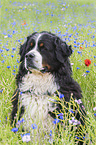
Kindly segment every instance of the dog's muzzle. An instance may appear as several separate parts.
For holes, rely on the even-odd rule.
[[[41,54],[37,51],[35,50],[33,50],[29,52],[25,55],[25,68],[28,70],[34,69],[41,70],[42,68],[42,58]]]

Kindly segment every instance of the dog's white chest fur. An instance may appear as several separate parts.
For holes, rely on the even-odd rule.
[[[25,113],[24,113],[23,117],[27,123],[25,123],[27,128],[30,128],[31,124],[34,123],[41,125],[42,124],[44,128],[48,129],[49,124],[51,123],[50,129],[52,125],[52,120],[50,116],[49,114],[48,116],[48,111],[52,111],[56,109],[56,106],[50,101],[53,101],[51,97],[58,88],[54,80],[53,76],[49,73],[42,74],[41,72],[34,70],[33,69],[32,74],[27,74],[23,79],[21,84],[20,85],[20,90],[22,93],[22,94],[19,99],[20,103],[20,107],[21,106],[23,105],[25,109]],[[50,93],[50,97],[49,95]]]
[[[20,85],[20,89],[22,92],[30,90],[33,94],[38,95],[43,95],[48,93],[52,94],[57,90],[57,86],[55,82],[54,81],[53,75],[49,73],[46,73],[44,74],[36,70],[34,70],[33,69],[32,74],[27,74],[23,79],[22,83]]]

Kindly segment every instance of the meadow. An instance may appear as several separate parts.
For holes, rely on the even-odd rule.
[[[25,144],[23,145],[30,144],[28,145],[42,144],[42,142],[35,142],[35,138],[32,142],[27,143],[22,141],[22,137],[21,135],[22,133],[19,129],[15,134],[12,130],[12,126],[10,124],[10,114],[12,109],[11,98],[13,93],[16,88],[15,79],[17,71],[18,73],[18,68],[20,63],[19,58],[20,58],[18,54],[20,45],[25,41],[26,37],[35,31],[49,31],[55,34],[60,37],[70,45],[72,45],[73,53],[70,58],[71,64],[72,62],[73,78],[81,85],[83,97],[82,101],[85,107],[87,114],[87,118],[88,122],[86,130],[87,136],[84,140],[84,144],[86,141],[90,145],[90,144],[95,145],[96,139],[96,4],[95,0],[48,0],[27,0],[29,1],[23,0],[2,0],[0,3],[0,145],[14,145]],[[63,140],[55,136],[54,140],[55,140],[56,144],[64,145],[68,144],[69,145],[75,145],[74,140],[70,140],[68,128],[64,131],[61,129]],[[86,64],[86,58],[91,64]],[[45,140],[45,144],[52,144]],[[72,136],[74,136],[74,132],[72,132]]]

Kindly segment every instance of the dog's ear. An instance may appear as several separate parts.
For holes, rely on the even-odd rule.
[[[21,57],[20,60],[20,62],[23,60],[26,53],[26,49],[28,41],[31,36],[28,36],[25,41],[23,45],[20,46],[20,50],[19,53]]]
[[[69,47],[66,43],[67,42],[65,42],[58,37],[56,37],[54,41],[56,49],[55,47],[55,50],[56,56],[58,60],[62,63],[64,63],[64,62],[66,59],[67,58],[72,54],[71,44]]]

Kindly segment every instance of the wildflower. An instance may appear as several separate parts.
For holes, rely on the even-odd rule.
[[[49,135],[51,138],[52,134],[52,130],[50,130],[50,133]]]
[[[21,63],[20,62],[17,58],[17,63]]]
[[[8,51],[10,50],[6,48],[6,51]]]
[[[77,51],[79,55],[80,54],[83,53],[81,51]]]
[[[37,125],[34,123],[33,125],[32,123],[32,127],[31,125],[32,129],[37,129]]]
[[[74,137],[77,139],[79,139],[79,137],[77,136]]]
[[[77,70],[81,68],[77,67]]]
[[[8,69],[12,67],[11,66],[7,66]]]
[[[91,71],[88,70],[85,72],[89,73]]]
[[[20,92],[20,95],[22,95],[22,92]]]
[[[84,49],[84,48],[80,46],[80,49]]]
[[[81,99],[77,100],[76,98],[75,101],[76,102],[78,103],[76,104],[81,104],[82,103]]]
[[[22,23],[22,26],[26,25],[26,21],[24,19],[24,23]]]
[[[64,96],[64,94],[60,94],[59,97],[61,100]]]
[[[69,123],[75,125],[81,124],[80,121],[76,120],[75,117],[72,117],[72,120],[69,120]]]
[[[85,108],[82,104],[82,108],[85,109]]]
[[[10,130],[13,132],[16,133],[18,130],[18,128],[14,128]]]
[[[15,55],[11,55],[12,59],[14,56]]]
[[[71,63],[71,66],[75,65],[73,64],[75,63]]]
[[[4,38],[7,38],[9,36],[4,36]]]
[[[87,75],[85,72],[82,76],[86,77]]]
[[[2,93],[4,91],[0,89],[0,93]]]
[[[59,113],[61,114],[58,114],[58,116],[61,120],[65,119],[63,117],[63,113]]]
[[[58,119],[54,119],[53,123],[56,124],[60,122],[60,120]]]
[[[69,112],[74,113],[75,113],[72,108],[70,111],[69,109]]]
[[[96,117],[96,113],[94,113],[95,118]]]
[[[17,73],[13,73],[11,74],[15,76],[16,74]]]
[[[26,133],[26,134],[21,135],[23,143],[24,142],[29,142],[31,140],[30,135],[30,133]]]
[[[12,48],[12,51],[16,50],[16,48]]]
[[[96,107],[94,107],[93,110],[96,111]]]
[[[14,35],[16,33],[14,29],[13,32]]]
[[[11,38],[12,38],[12,35],[8,34],[8,37]]]
[[[15,124],[18,126],[21,126],[19,125],[25,121],[23,117],[22,120],[17,120],[19,121]]]
[[[2,63],[6,62],[4,61],[4,60],[0,62]]]
[[[83,60],[85,61],[85,65],[88,66],[91,64],[91,60],[87,59]]]

